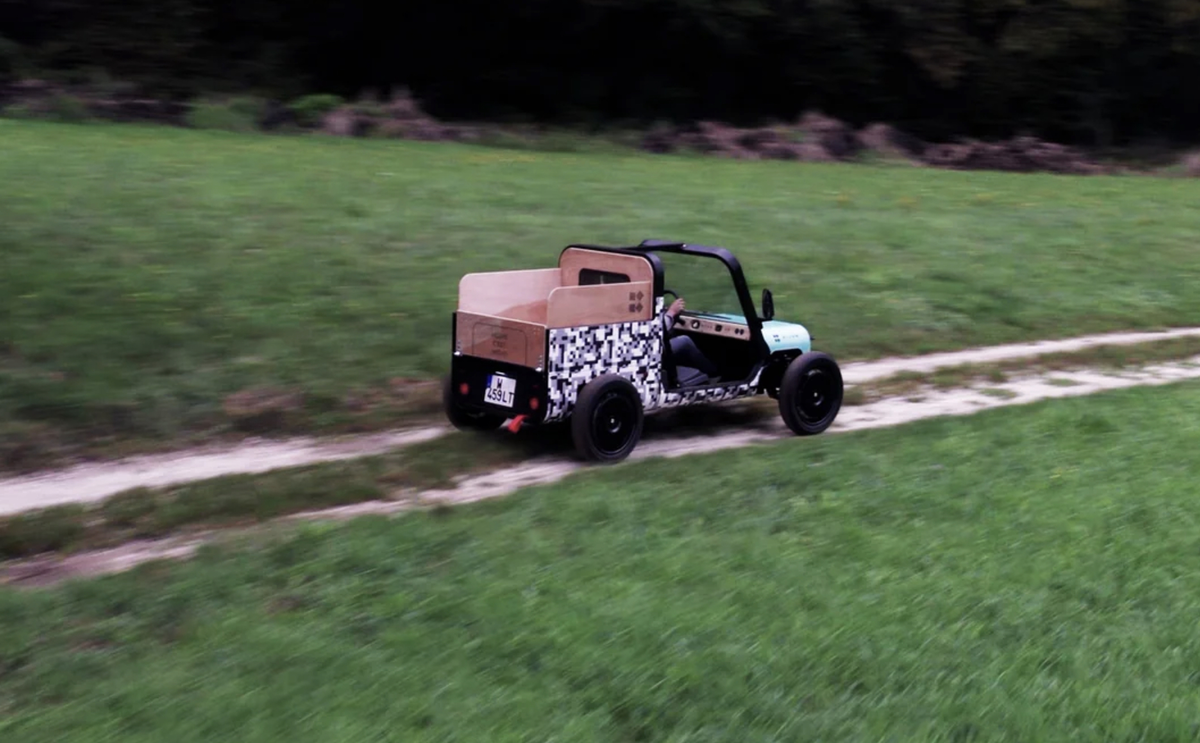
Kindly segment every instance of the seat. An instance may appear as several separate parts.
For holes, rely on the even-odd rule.
[[[702,371],[696,368],[678,365],[675,361],[669,340],[664,344],[663,353],[663,361],[668,384],[674,387],[683,388],[704,385],[710,381],[710,377]]]
[[[676,375],[679,386],[683,387],[687,387],[703,385],[709,381],[709,376],[699,369],[679,365],[676,369]]]

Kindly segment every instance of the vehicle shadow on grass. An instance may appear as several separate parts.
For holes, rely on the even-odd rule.
[[[645,415],[642,442],[719,435],[739,431],[755,431],[768,430],[779,422],[778,414],[773,405],[714,403],[659,411]],[[515,435],[505,430],[486,434],[487,445],[477,439],[476,443],[503,450],[515,461],[537,457],[573,457],[575,450],[570,421],[528,427]]]
[[[778,414],[773,404],[768,406],[760,401],[737,404],[719,403],[684,407],[662,411],[646,417],[643,437],[648,440],[669,438],[716,435],[737,431],[764,430],[772,428],[779,420]]]

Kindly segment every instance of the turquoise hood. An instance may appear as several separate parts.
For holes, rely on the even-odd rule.
[[[772,353],[789,350],[799,350],[803,353],[811,352],[812,342],[811,335],[803,325],[775,320],[764,322],[762,330],[764,338]]]

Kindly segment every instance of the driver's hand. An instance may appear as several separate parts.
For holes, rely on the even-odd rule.
[[[671,305],[668,310],[668,314],[676,318],[686,307],[685,299],[681,298],[677,298]]]

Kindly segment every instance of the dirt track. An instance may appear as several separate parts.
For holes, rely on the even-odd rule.
[[[373,455],[445,434],[447,427],[432,427],[324,441],[305,438],[281,441],[253,441],[233,447],[210,447],[165,455],[138,457],[115,462],[83,465],[59,471],[0,480],[0,515],[65,503],[91,502],[137,487],[158,488],[231,474],[260,473],[275,469]],[[895,425],[920,418],[971,413],[984,408],[1060,396],[1088,394],[1117,386],[1131,386],[1124,379],[1084,372],[1051,375],[1075,380],[1076,386],[1060,387],[1029,382],[995,386],[1019,393],[1015,399],[1002,399],[967,389],[927,396],[919,403],[891,399],[864,406],[845,406],[831,432],[883,425]],[[1200,337],[1200,327],[1159,332],[1123,333],[982,348],[950,353],[844,364],[843,374],[848,386],[883,379],[901,371],[927,371],[951,366],[1074,351],[1104,345],[1126,345],[1191,336]],[[778,424],[774,430],[735,430],[725,434],[694,439],[665,438],[640,444],[634,458],[687,453],[702,449],[725,448],[780,434]],[[570,471],[571,461],[528,464],[533,478]],[[1200,373],[1190,367],[1169,365],[1158,368],[1171,379],[1198,377]],[[453,500],[473,499],[461,486]],[[1155,384],[1151,377],[1138,377],[1136,384]]]
[[[262,473],[272,470],[374,455],[439,436],[447,432],[447,428],[441,426],[325,440],[305,438],[270,441],[253,440],[237,446],[214,446],[197,448],[170,454],[139,456],[111,462],[82,465],[56,471],[34,474],[0,481],[0,516],[34,508],[70,503],[93,502],[137,487],[159,488],[229,475]]]
[[[1151,366],[1134,371],[1103,373],[1087,370],[1036,375],[996,385],[924,393],[919,399],[890,398],[866,405],[845,408],[829,434],[898,425],[922,419],[951,415],[967,415],[990,408],[1026,404],[1054,398],[1081,396],[1114,389],[1167,384],[1188,379],[1200,379],[1200,355],[1181,362]],[[395,494],[393,500],[369,502],[293,515],[280,520],[335,520],[370,514],[393,514],[419,505],[468,503],[508,495],[522,488],[559,481],[584,467],[568,458],[546,457],[506,469],[461,480],[454,489]],[[151,560],[187,558],[206,542],[221,536],[219,532],[206,535],[192,535],[124,544],[114,548],[64,556],[51,555],[0,565],[0,583],[32,587],[48,585],[69,579],[122,571]],[[767,424],[722,434],[685,437],[663,436],[644,440],[630,460],[680,456],[701,451],[728,449],[791,436],[775,418]]]
[[[922,393],[916,398],[889,398],[861,406],[845,407],[829,434],[898,425],[922,419],[951,415],[966,415],[992,408],[1033,403],[1041,400],[1088,395],[1107,390],[1167,384],[1188,379],[1200,379],[1200,355],[1180,362],[1149,366],[1133,371],[1103,373],[1087,370],[1032,375],[1000,384]],[[281,520],[337,520],[361,515],[396,513],[417,505],[441,503],[462,504],[507,495],[521,488],[558,481],[582,469],[578,462],[560,457],[547,457],[499,471],[460,480],[453,489],[395,494],[394,500],[370,502],[294,515]],[[221,535],[217,533],[130,543],[114,548],[65,556],[49,555],[0,566],[0,583],[33,587],[48,585],[69,579],[122,571],[151,560],[188,558],[204,543]],[[644,440],[630,460],[680,456],[692,453],[733,448],[764,441],[792,437],[775,417],[769,423],[719,434],[684,437],[666,435]],[[441,429],[424,429],[404,435],[375,437],[362,444],[375,450],[435,435]],[[344,458],[362,450],[351,446],[286,450],[295,455],[321,453]],[[269,462],[259,461],[256,472],[269,467]],[[879,377],[862,375],[859,381]],[[11,510],[16,503],[3,502]],[[881,375],[894,374],[894,367]],[[959,356],[952,364],[964,363]]]
[[[1012,359],[1073,352],[1104,346],[1124,346],[1189,337],[1200,337],[1200,328],[1179,328],[1164,331],[1111,333],[1056,340],[1047,340],[976,348],[958,351],[844,364],[842,370],[845,384],[852,385],[885,378],[900,372],[925,372],[966,364],[980,364]]]
[[[1200,379],[1200,359],[1200,355],[1179,362],[1149,366],[1133,371],[1103,373],[1087,370],[1031,375],[1004,383],[941,391],[928,391],[915,398],[893,397],[865,405],[844,407],[828,434],[894,426],[929,418],[972,414],[987,409],[1032,403],[1048,399],[1083,396],[1114,389],[1161,385],[1191,379]],[[508,494],[522,487],[553,482],[583,467],[575,461],[549,461],[535,462],[462,480],[452,489],[419,493],[422,502],[465,503]],[[630,458],[634,461],[654,457],[673,457],[745,446],[754,443],[793,437],[778,418],[772,418],[768,424],[755,429],[735,430],[725,434],[688,437],[666,437],[641,443]],[[350,514],[395,509],[392,504],[363,504],[304,516],[321,518],[342,513]]]

